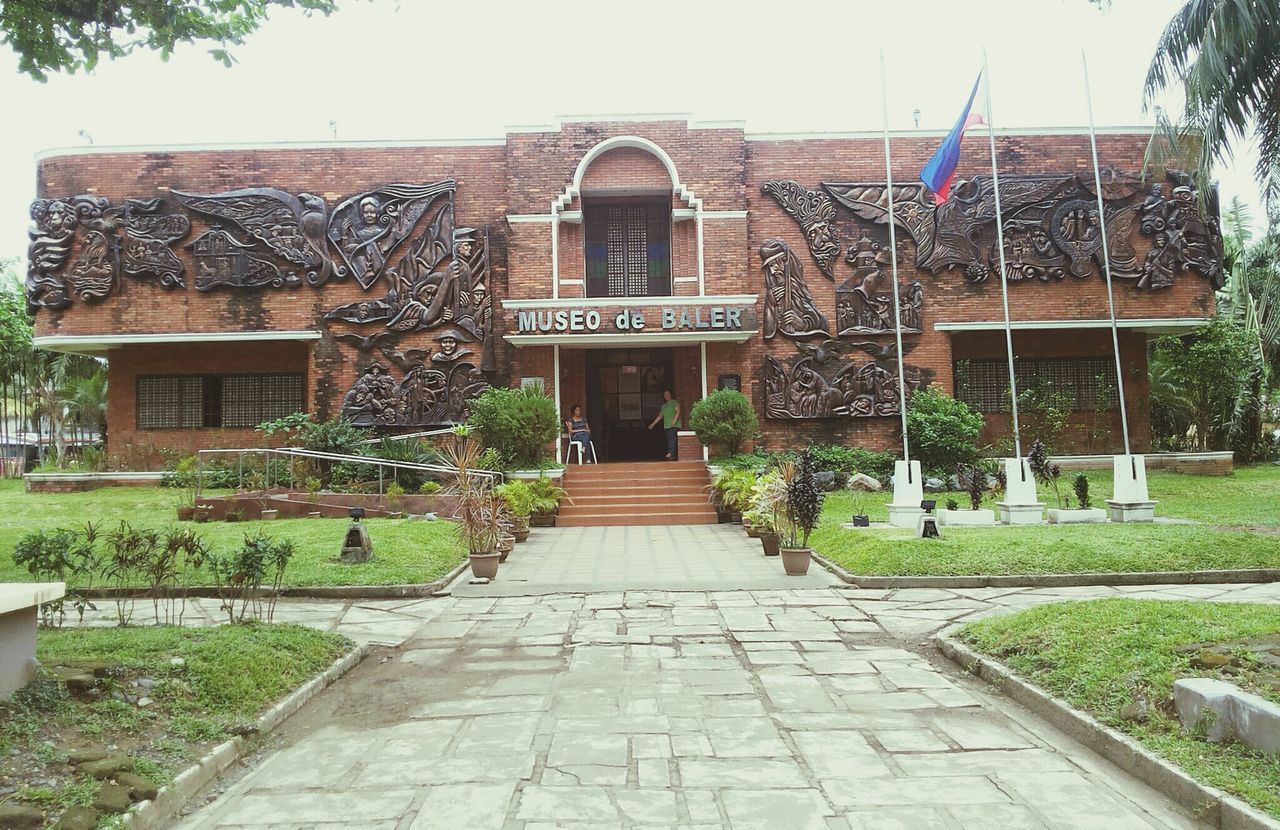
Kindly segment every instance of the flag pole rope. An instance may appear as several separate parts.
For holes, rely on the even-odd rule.
[[[892,274],[892,291],[894,310],[897,353],[899,402],[902,427],[903,458],[907,465],[908,477],[910,481],[911,471],[907,425],[906,379],[904,368],[902,326],[900,308],[898,266],[896,243],[893,184],[888,113],[887,78],[884,52],[880,49],[880,64],[882,87],[883,137],[886,173],[886,196],[887,200],[889,240]]]
[[[1017,388],[1016,384],[1013,343],[1009,309],[1003,229],[997,159],[991,108],[990,75],[986,50],[984,46],[983,51],[983,65],[985,112],[989,141],[996,220],[997,247],[1000,267],[998,278],[1001,288],[1011,401],[1011,408],[1015,453],[1015,458],[1022,459]]]
[[[1112,270],[1110,262],[1105,213],[1091,91],[1091,85],[1086,52],[1082,46],[1081,51],[1089,123],[1093,170],[1095,178],[1099,226],[1109,309],[1110,323],[1117,380],[1117,392],[1122,425],[1125,455],[1131,455],[1130,438],[1120,349],[1118,339],[1118,329],[1113,290]]]

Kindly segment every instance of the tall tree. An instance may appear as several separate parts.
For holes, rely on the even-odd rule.
[[[1167,131],[1177,144],[1190,150],[1191,169],[1199,175],[1201,184],[1207,184],[1214,163],[1228,158],[1232,140],[1253,132],[1260,157],[1254,174],[1269,204],[1280,198],[1280,0],[1188,0],[1165,28],[1149,68],[1144,88],[1146,104],[1154,104],[1156,96],[1171,86],[1180,85],[1186,102],[1183,114]]]
[[[141,48],[156,51],[166,60],[178,43],[216,42],[209,52],[216,59],[228,66],[234,61],[227,47],[243,44],[246,37],[258,29],[272,7],[295,8],[327,14],[336,9],[336,0],[133,0],[0,0],[0,31],[3,41],[18,53],[20,70],[38,80],[46,80],[49,72],[92,70],[102,57],[117,58]]]

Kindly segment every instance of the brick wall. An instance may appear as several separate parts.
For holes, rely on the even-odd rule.
[[[204,193],[259,185],[321,195],[332,205],[349,195],[385,183],[457,179],[457,223],[491,229],[494,300],[550,297],[553,210],[591,149],[613,136],[638,136],[659,145],[674,163],[683,191],[671,193],[673,209],[688,210],[690,198],[701,200],[706,294],[759,294],[764,286],[758,247],[767,238],[782,238],[799,254],[814,301],[834,319],[834,287],[848,276],[848,265],[838,261],[836,280],[823,276],[807,250],[801,230],[760,187],[768,179],[794,179],[811,188],[823,181],[883,180],[883,149],[879,137],[749,141],[738,128],[697,129],[681,121],[567,123],[560,130],[508,134],[505,144],[115,153],[48,157],[38,165],[38,195],[64,197],[87,192],[113,200],[166,196],[170,188]],[[332,334],[360,329],[345,323],[321,324],[322,312],[357,299],[382,296],[385,281],[364,292],[352,281],[286,290],[165,291],[157,285],[125,278],[119,292],[97,305],[76,302],[61,314],[42,310],[36,320],[37,335],[318,329],[323,337],[309,346],[252,343],[152,349],[131,348],[112,351],[111,448],[149,440],[185,447],[244,442],[253,436],[199,431],[144,435],[132,430],[132,377],[175,360],[221,372],[299,364],[307,369],[309,404],[320,418],[332,416],[358,374],[359,355]],[[764,420],[761,372],[766,352],[788,362],[796,352],[794,342],[780,335],[768,343],[758,336],[746,344],[708,343],[708,384],[714,388],[717,373],[738,373],[760,412],[766,444],[779,447],[814,440],[850,442],[877,448],[894,447],[897,418],[778,421]],[[999,320],[1000,283],[969,284],[958,270],[936,276],[914,269],[914,242],[904,233],[898,235],[900,282],[920,281],[925,289],[924,333],[907,338],[916,344],[907,361],[934,372],[934,383],[951,392],[954,348],[962,339],[933,329],[937,322]],[[1105,318],[1105,283],[1096,275],[1084,280],[1010,285],[1010,309],[1014,319]],[[637,147],[618,147],[598,155],[583,173],[581,191],[587,195],[670,192],[671,176],[657,157]],[[1088,138],[1080,135],[1000,136],[1001,173],[1037,173],[1090,170]],[[1117,312],[1123,317],[1204,317],[1213,312],[1213,295],[1204,279],[1184,273],[1170,289],[1148,293],[1117,285]],[[553,377],[550,346],[510,347],[501,337],[514,329],[514,315],[497,307],[495,323],[500,384],[526,376]],[[583,226],[565,220],[557,225],[561,298],[583,296]],[[1144,337],[1130,331],[1123,347],[1136,443],[1147,440]],[[677,295],[697,294],[697,222],[680,218],[672,227],[673,274]],[[1018,349],[1062,357],[1104,347],[1106,333],[1019,334]],[[1099,135],[1101,163],[1135,173],[1141,167],[1145,135]],[[897,137],[893,144],[896,181],[913,180],[936,146],[937,137]],[[701,373],[678,368],[699,363],[697,346],[676,349],[678,395],[687,408],[700,396]],[[585,397],[582,351],[561,349],[562,403]],[[836,229],[845,246],[864,235],[885,243],[887,231],[841,211]],[[959,177],[987,173],[985,136],[973,136],[965,141]],[[399,348],[433,346],[430,332],[406,336]],[[211,224],[194,214],[191,241]],[[562,207],[569,217],[583,205],[579,194]],[[984,334],[967,341],[973,349],[991,346]],[[1135,235],[1132,241],[1141,257],[1150,241]],[[178,248],[191,282],[190,251]],[[999,432],[999,418],[991,418],[989,435]]]

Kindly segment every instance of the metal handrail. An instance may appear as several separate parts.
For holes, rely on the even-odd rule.
[[[258,454],[308,458],[343,463],[370,464],[378,467],[379,477],[379,495],[383,493],[384,477],[382,468],[391,467],[394,472],[399,469],[448,474],[456,476],[459,471],[457,467],[443,465],[391,460],[294,448],[215,448],[197,450],[197,477],[195,497],[200,498],[203,488],[203,455],[208,454],[239,454],[238,480],[243,479],[243,461],[246,454]],[[470,470],[469,475],[488,479],[490,484],[505,479],[501,473],[482,470]],[[266,487],[271,488],[270,467],[268,463]]]
[[[361,440],[357,443],[363,445],[377,444],[384,440],[407,440],[455,433],[453,426],[440,429],[395,435],[390,434]]]

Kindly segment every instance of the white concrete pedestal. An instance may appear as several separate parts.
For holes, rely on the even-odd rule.
[[[921,474],[920,461],[905,462],[900,460],[895,462],[893,502],[887,505],[890,526],[915,529],[923,512],[920,503],[923,499],[923,480]]]
[[[28,683],[35,676],[36,662],[36,638],[39,604],[60,599],[65,593],[65,583],[0,583],[0,700],[5,700]]]
[[[1113,459],[1113,498],[1106,501],[1111,522],[1153,522],[1156,502],[1149,499],[1145,465],[1145,455],[1115,455]]]
[[[951,510],[945,509],[937,511],[938,525],[947,527],[964,526],[993,526],[995,522],[994,510],[984,508],[976,510]]]
[[[1026,460],[1022,458],[1002,458],[1005,475],[1005,499],[997,503],[1001,523],[1012,525],[1038,524],[1042,521],[1045,504],[1038,501],[1038,496],[1035,479]]]

